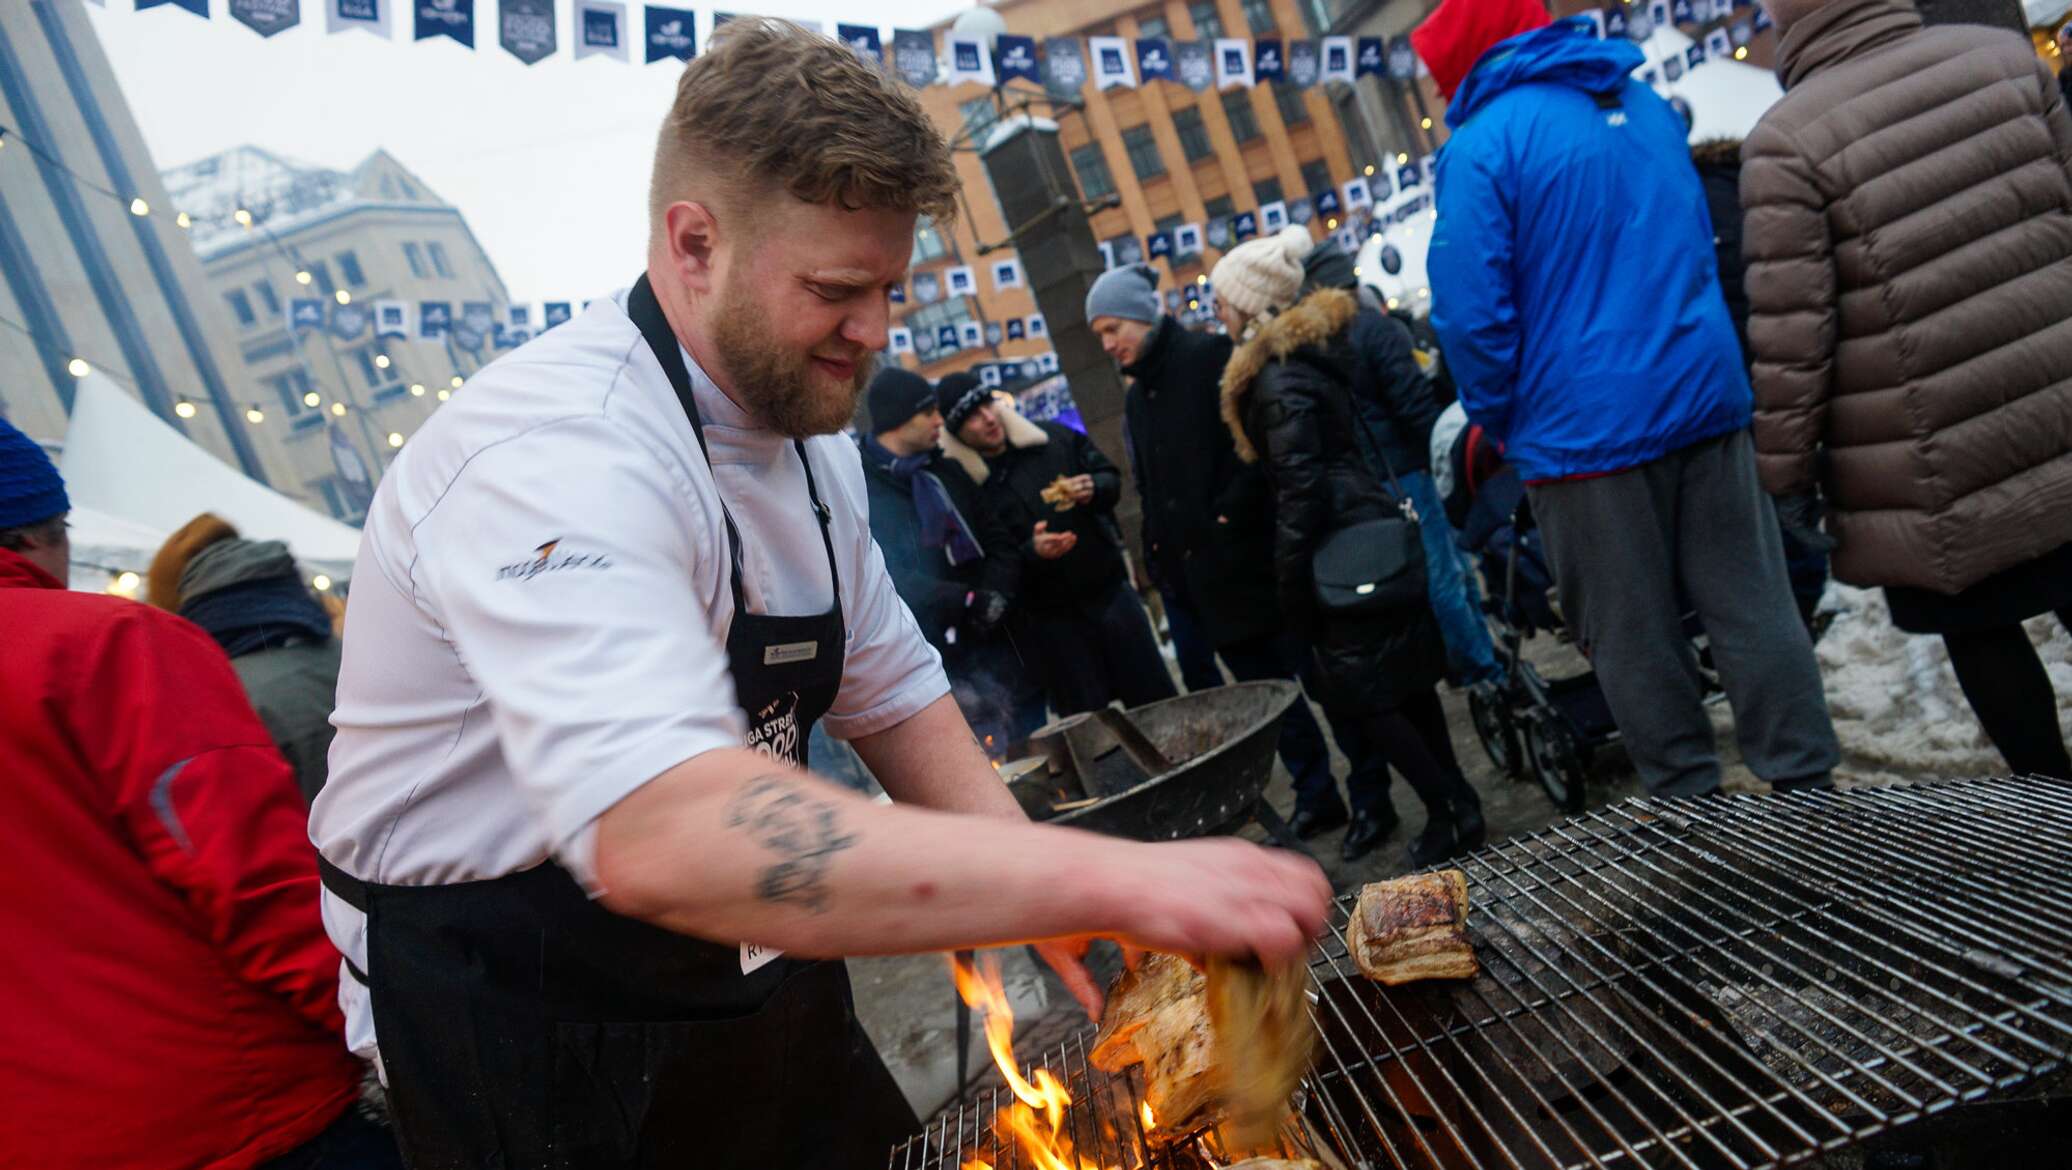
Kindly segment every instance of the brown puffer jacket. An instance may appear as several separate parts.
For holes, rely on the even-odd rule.
[[[1764,486],[1778,496],[1822,488],[1829,502],[1835,576],[1855,584],[1917,586],[1948,594],[2072,541],[2072,127],[2054,78],[2025,40],[1993,28],[1955,25],[1926,28],[1908,0],[1782,0],[1784,26],[1778,71],[1787,91],[1744,143],[1741,182],[1756,412],[1754,430]]]

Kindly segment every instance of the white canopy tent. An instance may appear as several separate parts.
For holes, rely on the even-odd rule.
[[[204,510],[224,517],[249,539],[284,541],[305,568],[341,579],[348,575],[359,545],[359,530],[316,512],[252,480],[194,444],[98,372],[80,380],[60,462],[73,508],[71,516],[75,586],[97,590],[121,571],[141,573],[164,538]]]

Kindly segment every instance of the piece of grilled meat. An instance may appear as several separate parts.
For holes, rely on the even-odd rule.
[[[1362,888],[1348,922],[1347,941],[1353,960],[1366,977],[1391,986],[1432,978],[1471,979],[1479,970],[1465,927],[1468,904],[1465,874],[1458,870],[1445,870],[1370,884]]]

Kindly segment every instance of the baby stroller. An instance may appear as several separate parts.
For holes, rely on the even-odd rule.
[[[1504,679],[1469,691],[1470,714],[1483,748],[1497,769],[1515,781],[1531,776],[1561,812],[1577,813],[1586,806],[1586,780],[1599,753],[1620,738],[1618,730],[1593,670],[1551,678],[1521,655],[1525,640],[1538,632],[1563,633],[1564,626],[1555,600],[1554,579],[1521,476],[1480,429],[1469,424],[1457,403],[1442,416],[1433,434],[1433,468],[1462,547],[1478,557],[1487,599],[1483,605],[1505,666]],[[1695,615],[1686,613],[1683,626],[1697,653],[1709,702],[1723,695]]]

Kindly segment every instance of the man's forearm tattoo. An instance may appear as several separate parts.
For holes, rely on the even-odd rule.
[[[777,860],[757,874],[756,890],[759,900],[778,903],[793,902],[816,914],[826,911],[830,893],[824,881],[835,854],[853,846],[859,837],[840,831],[838,805],[814,793],[798,779],[778,773],[751,778],[731,800],[726,810],[726,826],[746,830],[757,843],[777,855]]]

